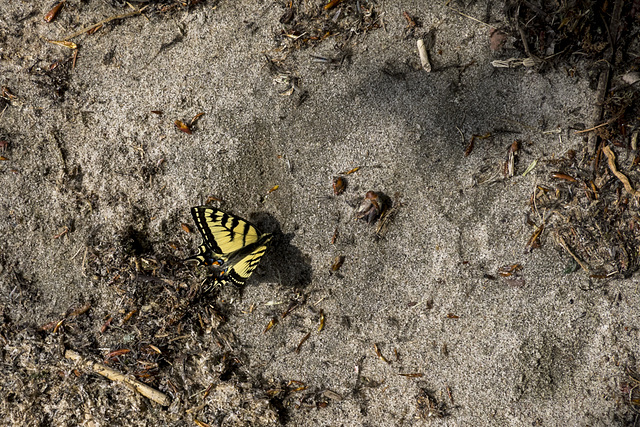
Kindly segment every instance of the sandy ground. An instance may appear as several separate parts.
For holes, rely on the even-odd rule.
[[[2,368],[0,414],[6,425],[192,425],[197,421],[211,425],[390,426],[413,425],[624,425],[635,420],[619,391],[621,379],[640,351],[637,278],[596,281],[583,271],[567,273],[573,259],[545,232],[539,248],[524,252],[534,228],[527,223],[534,186],[549,180],[548,161],[574,150],[583,157],[586,139],[574,131],[588,126],[594,104],[588,69],[578,59],[564,67],[494,68],[491,61],[522,56],[509,37],[500,51],[490,50],[490,30],[505,25],[501,2],[435,3],[408,0],[362,3],[361,21],[378,24],[294,48],[295,38],[282,37],[284,2],[211,2],[163,13],[147,13],[108,23],[94,34],[75,37],[79,52],[72,69],[73,50],[46,42],[62,39],[82,27],[132,10],[113,1],[68,1],[55,22],[42,20],[52,4],[19,0],[0,4],[0,82],[15,96],[1,101],[0,139],[8,141],[0,167],[0,320]],[[226,289],[193,302],[176,324],[166,321],[173,311],[168,295],[184,299],[206,273],[179,263],[201,244],[190,218],[190,209],[213,196],[212,205],[250,219],[278,238],[244,289]],[[113,349],[132,348],[149,359],[155,348],[153,376],[142,379],[172,399],[164,408],[62,356],[67,348],[101,363]],[[355,220],[355,209],[369,189],[385,193],[400,207],[383,238],[376,238],[375,227]],[[501,170],[513,141],[521,143],[514,176],[505,178]],[[422,70],[415,39],[428,39],[432,72]],[[333,195],[332,178],[356,167],[342,196]],[[108,361],[117,371],[140,372],[140,360],[115,361]],[[191,135],[177,130],[174,120],[188,122],[201,112]],[[403,11],[419,18],[423,26],[409,33]],[[354,19],[355,2],[344,1],[341,19]],[[522,269],[505,279],[497,270],[518,263]],[[464,155],[472,136],[489,134],[490,139],[477,138],[469,156]],[[338,272],[330,271],[334,257],[346,257]],[[526,167],[537,159],[536,169],[523,176]],[[307,1],[308,8],[321,8],[323,2]],[[89,311],[71,313],[89,302]],[[56,328],[42,325],[68,319]]]

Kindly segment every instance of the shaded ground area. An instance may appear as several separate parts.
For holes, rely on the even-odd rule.
[[[2,369],[0,415],[10,425],[168,425],[634,425],[640,405],[639,381],[638,208],[638,2],[458,2],[306,1],[281,2],[147,1],[67,1],[56,11],[24,0],[0,5],[0,236],[0,336]],[[201,285],[210,272],[182,263],[202,243],[188,212],[205,203],[253,221],[260,230],[275,234],[271,247],[244,288],[229,286],[207,293]],[[382,220],[367,215],[379,201]],[[379,196],[361,204],[370,190]],[[333,191],[338,176],[344,191]],[[426,46],[421,59],[417,40]]]

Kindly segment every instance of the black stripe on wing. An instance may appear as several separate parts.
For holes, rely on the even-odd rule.
[[[240,251],[243,247],[248,246],[258,241],[262,236],[254,225],[247,221],[241,218],[221,211],[215,208],[200,206],[191,209],[193,219],[202,235],[205,245],[209,247],[213,253],[218,254],[224,259],[231,257],[235,252]]]
[[[193,207],[191,210],[192,216],[195,223],[203,238],[205,244],[213,253],[222,254],[222,251],[213,233],[214,228],[209,225],[215,222],[216,211],[211,208],[201,207]]]

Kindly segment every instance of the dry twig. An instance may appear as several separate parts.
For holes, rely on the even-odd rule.
[[[594,126],[598,122],[602,119],[604,103],[611,73],[611,69],[610,65],[613,61],[615,50],[615,42],[617,41],[620,28],[621,16],[623,0],[616,0],[614,6],[609,28],[610,28],[609,34],[610,36],[609,43],[609,47],[603,58],[607,65],[605,69],[600,74],[597,86],[595,108],[592,114],[592,122]],[[588,137],[588,146],[589,152],[595,152],[598,140],[598,135],[592,132]]]
[[[640,192],[634,189],[627,177],[622,173],[618,170],[615,164],[615,155],[609,147],[604,145],[603,150],[608,159],[608,165],[613,174],[622,182],[626,191],[634,197],[640,197]]]
[[[569,248],[567,244],[562,237],[558,232],[555,232],[554,235],[556,240],[574,259],[580,266],[584,271],[591,275],[591,271],[588,265],[578,258],[578,256],[574,254],[574,252]]]
[[[101,364],[84,359],[80,354],[72,350],[66,350],[65,357],[74,361],[83,363],[97,373],[113,381],[122,382],[132,387],[138,392],[149,399],[163,406],[169,406],[171,402],[170,398],[165,394],[134,379],[129,378],[121,373],[116,371]]]
[[[109,22],[119,19],[123,19],[140,14],[146,9],[146,5],[145,7],[133,11],[128,13],[114,16],[108,18],[99,22],[83,28],[80,30],[62,39],[62,41],[67,41],[89,31]]]

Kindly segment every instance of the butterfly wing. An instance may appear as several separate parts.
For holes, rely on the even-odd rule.
[[[261,236],[257,229],[249,222],[241,218],[207,206],[198,206],[191,209],[193,219],[203,238],[204,244],[200,246],[199,253],[186,259],[198,261],[198,265],[223,265],[236,253],[244,248],[257,242]]]
[[[223,272],[218,279],[223,284],[229,282],[233,283],[238,286],[243,285],[256,268],[267,249],[272,237],[272,234],[263,234],[258,241],[244,248],[239,252],[230,260],[227,268]]]

